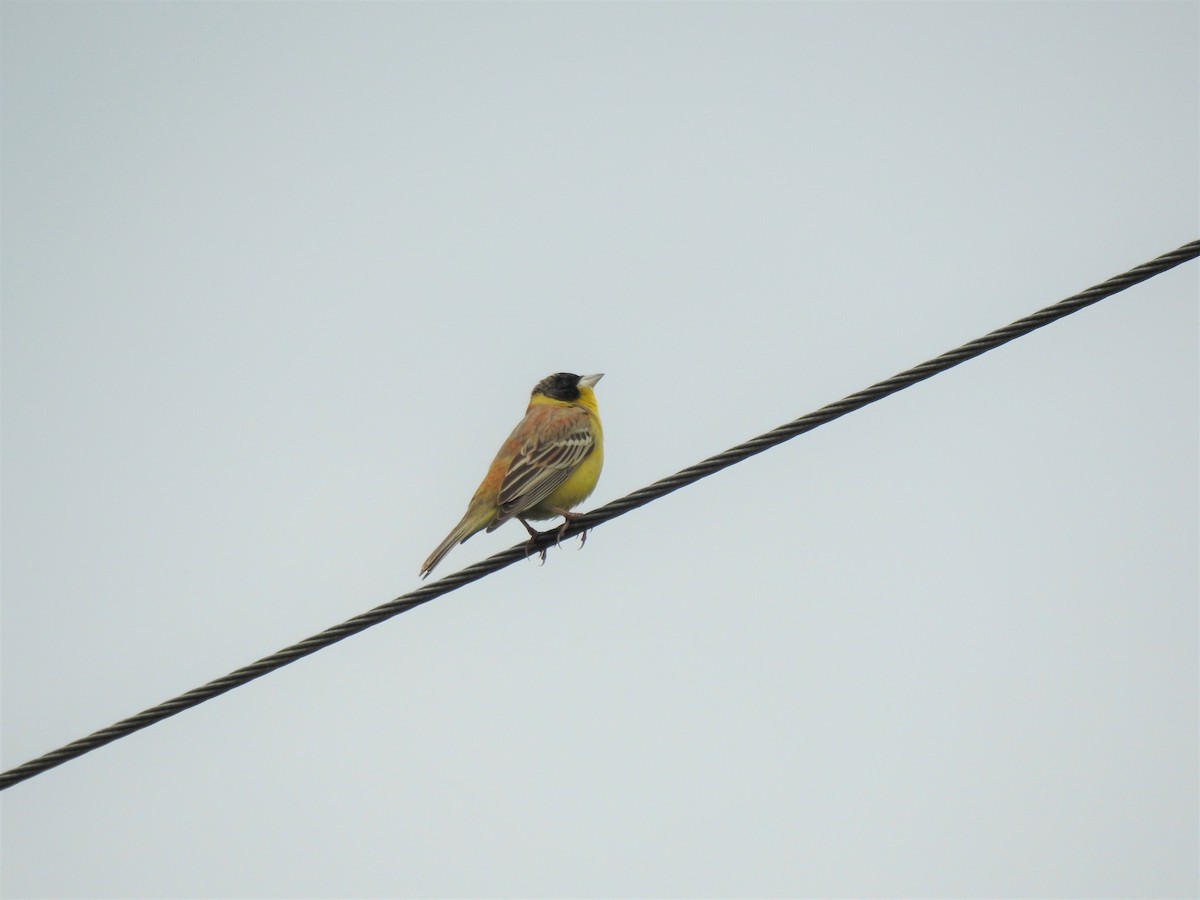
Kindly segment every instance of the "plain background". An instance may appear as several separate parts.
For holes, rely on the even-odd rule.
[[[538,378],[555,371],[598,372],[609,459],[593,504],[609,500],[1198,237],[1199,7],[1193,3],[679,4],[3,3],[3,758],[9,768],[415,587],[417,566],[453,524]],[[13,788],[3,795],[3,893],[9,897],[728,896],[1195,897],[1198,885],[1197,264],[1193,262],[1024,339],[618,520],[536,562],[518,565],[195,709]],[[457,548],[439,575],[522,540],[515,525]]]

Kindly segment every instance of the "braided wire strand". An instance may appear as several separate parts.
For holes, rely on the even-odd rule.
[[[559,540],[577,535],[782,443],[929,378],[1200,256],[1200,240],[1196,240],[983,336],[724,451],[589,512],[574,516],[565,529],[554,529],[362,613],[227,674],[1,773],[0,791],[220,695],[387,620],[473,582],[550,547]]]

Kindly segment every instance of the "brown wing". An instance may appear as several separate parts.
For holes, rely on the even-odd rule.
[[[595,446],[586,411],[576,407],[538,407],[530,413],[538,418],[531,423],[531,434],[516,452],[501,486],[498,497],[499,513],[488,530],[492,530],[510,519],[535,507],[571,476]]]

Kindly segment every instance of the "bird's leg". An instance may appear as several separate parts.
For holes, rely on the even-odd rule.
[[[581,514],[572,513],[564,509],[554,508],[549,510],[552,514],[560,516],[564,519],[563,524],[556,529],[557,533],[555,546],[561,546],[561,541],[567,528],[581,517]],[[537,539],[551,531],[542,532],[535,529],[522,517],[518,516],[516,518],[526,530],[530,539],[527,543],[527,558],[535,549],[533,545]],[[542,548],[537,551],[542,565],[546,561],[548,548]],[[587,530],[580,533],[581,547],[586,544]]]
[[[530,537],[530,539],[526,546],[526,559],[534,551],[533,543],[542,533],[533,528],[524,518],[518,516],[517,519],[526,529]],[[547,556],[547,548],[543,548],[538,551],[540,559],[540,565],[545,563]]]
[[[555,546],[559,546],[567,528],[574,522],[581,518],[583,514],[576,514],[560,508],[554,508],[549,511],[564,518],[564,523],[558,528],[558,538]],[[588,530],[580,531],[581,549],[586,543]]]

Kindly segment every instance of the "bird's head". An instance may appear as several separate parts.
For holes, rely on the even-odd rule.
[[[558,373],[545,377],[533,388],[531,399],[535,401],[540,397],[567,403],[574,403],[588,397],[594,405],[593,387],[603,377],[603,373],[584,376],[568,373]]]

